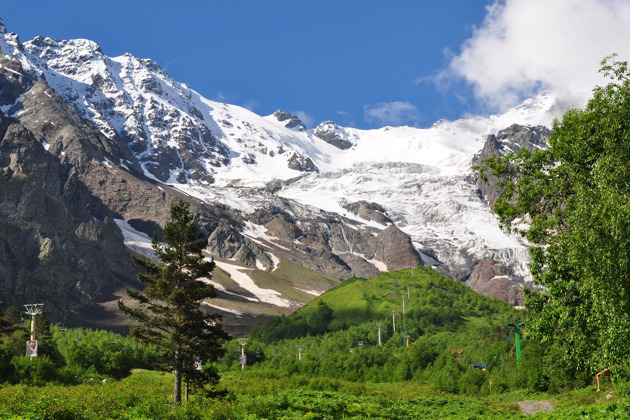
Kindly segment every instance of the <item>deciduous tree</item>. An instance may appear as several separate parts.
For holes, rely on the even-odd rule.
[[[528,325],[545,342],[557,342],[568,349],[567,360],[573,368],[596,371],[628,359],[627,344],[630,340],[630,75],[627,62],[617,61],[614,55],[603,60],[601,71],[612,80],[608,85],[595,88],[585,110],[569,110],[560,121],[554,121],[548,149],[496,157],[486,162],[495,175],[503,178],[504,193],[494,206],[504,227],[521,232],[531,243],[531,271],[535,282],[542,289],[526,292],[526,305],[532,313]]]

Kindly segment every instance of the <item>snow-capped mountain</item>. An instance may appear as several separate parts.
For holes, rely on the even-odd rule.
[[[215,256],[234,259],[246,252],[240,261],[250,266],[271,270],[277,266],[277,255],[302,263],[301,255],[309,255],[308,268],[342,278],[410,267],[421,261],[463,281],[467,280],[480,261],[491,260],[505,268],[515,284],[529,282],[527,249],[520,239],[501,231],[488,203],[480,196],[472,163],[489,136],[516,123],[526,126],[548,125],[566,109],[551,93],[542,94],[501,115],[437,122],[430,128],[394,127],[366,130],[342,127],[329,120],[310,130],[296,117],[281,111],[262,117],[242,107],[208,100],[188,86],[176,81],[155,62],[130,56],[107,57],[96,43],[82,39],[62,41],[41,37],[22,43],[15,34],[8,33],[0,20],[0,52],[11,58],[18,70],[4,69],[18,78],[23,73],[48,85],[81,116],[93,124],[106,139],[131,153],[104,154],[102,171],[142,175],[162,189],[169,187],[209,204],[220,204],[235,222],[225,224],[225,230],[211,232],[211,251]],[[26,93],[0,105],[2,112],[44,132],[30,113]],[[241,237],[233,249],[221,243],[227,233]],[[407,241],[414,246],[403,251],[392,248],[392,241]],[[131,218],[122,204],[114,209],[119,215]],[[108,195],[101,200],[111,204],[117,199]],[[63,145],[49,150],[64,153]]]

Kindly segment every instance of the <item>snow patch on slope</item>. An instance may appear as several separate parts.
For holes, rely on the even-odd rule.
[[[150,259],[156,259],[156,257],[152,247],[152,239],[148,235],[133,228],[126,220],[118,219],[114,219],[115,222],[121,230],[124,238],[124,245]]]
[[[255,282],[246,272],[253,270],[251,269],[223,262],[215,261],[216,265],[230,274],[231,278],[242,288],[252,293],[259,301],[272,304],[281,307],[291,307],[295,305],[292,302],[286,299],[279,297],[282,295],[276,290],[260,288]]]

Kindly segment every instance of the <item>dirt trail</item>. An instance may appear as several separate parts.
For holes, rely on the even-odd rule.
[[[533,415],[539,412],[550,412],[554,409],[553,405],[550,400],[528,400],[526,401],[522,401],[518,403],[522,414],[525,415]]]

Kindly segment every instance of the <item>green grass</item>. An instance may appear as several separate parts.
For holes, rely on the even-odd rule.
[[[283,376],[274,371],[230,373],[224,376],[219,387],[225,392],[225,396],[213,399],[193,394],[189,403],[175,409],[171,405],[173,375],[149,371],[139,370],[121,381],[95,381],[73,386],[48,385],[43,387],[7,386],[0,388],[0,419],[19,418],[65,419],[128,419],[133,418],[162,419],[314,419],[365,418],[388,419],[445,418],[450,419],[521,418],[518,401],[537,399],[550,399],[556,408],[552,413],[539,413],[533,418],[626,418],[630,413],[628,398],[615,396],[607,401],[604,393],[597,393],[591,388],[553,397],[517,392],[486,397],[466,397],[434,392],[418,382],[362,384],[340,380],[297,376]]]

